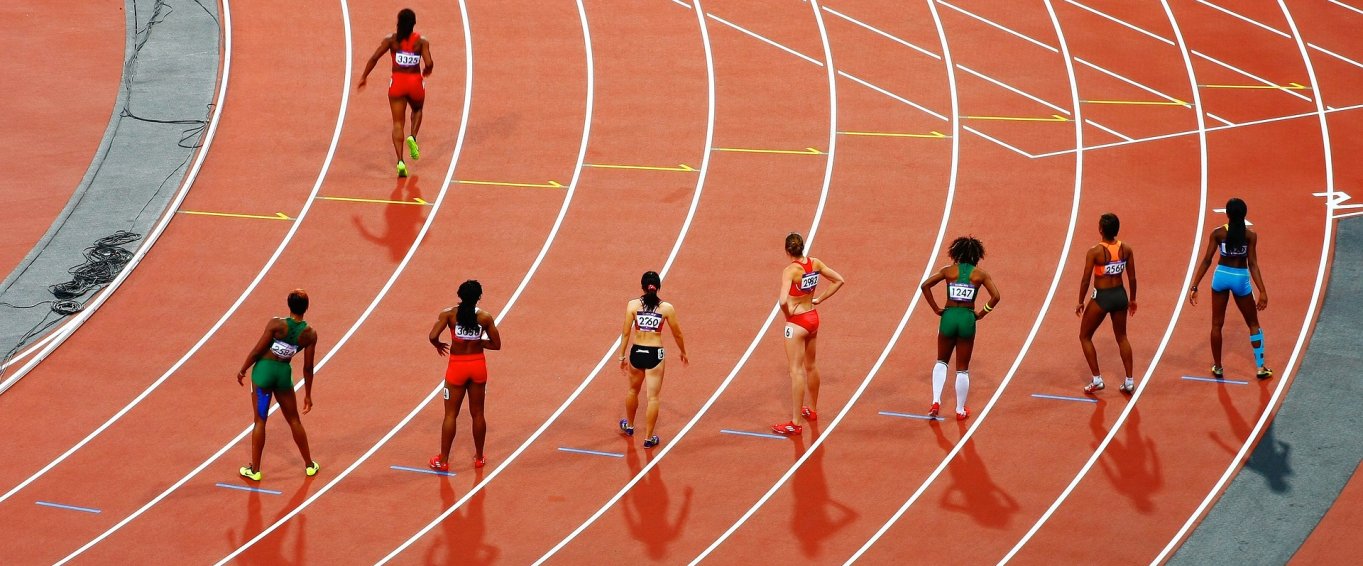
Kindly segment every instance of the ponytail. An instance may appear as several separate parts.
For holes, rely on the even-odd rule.
[[[640,299],[642,303],[650,309],[655,309],[662,303],[658,296],[657,292],[661,285],[660,276],[655,272],[649,271],[644,273],[641,279],[641,286],[644,292]]]
[[[479,327],[476,311],[477,303],[481,297],[482,289],[480,283],[475,280],[468,280],[461,284],[457,293],[461,301],[457,307],[456,314],[456,322],[457,326],[466,330],[472,330]]]
[[[398,13],[396,33],[394,37],[399,44],[407,39],[413,32],[416,21],[416,16],[414,11],[410,9],[403,9]]]
[[[1246,222],[1247,206],[1245,202],[1238,198],[1231,198],[1226,205],[1226,213],[1229,220],[1227,230],[1227,236],[1225,242],[1227,249],[1236,249],[1246,245]]]
[[[799,233],[791,232],[785,239],[785,249],[790,256],[797,258],[804,256],[805,240]]]

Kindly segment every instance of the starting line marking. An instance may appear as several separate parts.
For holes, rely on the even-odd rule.
[[[1311,88],[1295,82],[1291,82],[1286,85],[1239,85],[1217,84],[1208,84],[1198,85],[1199,87],[1206,88],[1235,89],[1264,89],[1287,90],[1311,90]]]
[[[390,469],[417,473],[421,473],[446,477],[452,477],[456,475],[454,472],[448,472],[404,466],[396,465],[391,465]]]
[[[618,458],[623,458],[624,454],[609,452],[563,447],[559,447],[558,450],[565,452],[590,455]]]
[[[1043,122],[1069,122],[1070,119],[1060,115],[1053,115],[1044,118],[1034,117],[1000,116],[964,116],[968,119],[981,120],[1006,121],[1020,121]]]
[[[950,137],[942,133],[934,130],[926,134],[908,133],[886,132],[850,131],[839,131],[838,134],[856,136],[893,137],[919,138],[942,139]]]
[[[1083,402],[1090,403],[1097,403],[1097,399],[1075,397],[1055,395],[1035,393],[1031,396],[1035,398],[1045,399],[1067,401]]]
[[[432,206],[432,204],[419,197],[415,197],[409,201],[403,201],[380,199],[357,198],[349,197],[335,197],[323,196],[318,198],[322,200],[364,203],[411,205],[428,206]]]
[[[277,212],[272,216],[245,214],[197,211],[185,210],[176,211],[181,214],[222,217],[273,220],[281,220],[290,221],[294,219],[281,212]]]
[[[495,186],[521,187],[536,188],[567,188],[556,181],[551,180],[544,184],[528,183],[518,183],[471,180],[458,180],[457,182],[461,184]]]
[[[927,415],[904,413],[889,411],[879,411],[879,414],[885,416],[905,418],[938,421],[944,421],[944,417],[932,417]]]
[[[1211,378],[1196,376],[1185,376],[1180,377],[1184,380],[1205,382],[1218,383],[1225,383],[1241,385],[1248,385],[1249,381],[1222,378],[1222,379]]]
[[[680,164],[676,167],[654,166],[625,165],[603,164],[590,164],[584,163],[583,166],[586,167],[612,169],[641,170],[684,172],[695,172],[697,170],[686,164]]]
[[[825,155],[825,153],[813,147],[808,147],[801,150],[758,149],[748,148],[732,148],[714,147],[711,151],[749,153],[782,154],[811,155]]]
[[[77,511],[94,514],[98,514],[102,512],[100,509],[68,505],[44,501],[34,501],[38,505],[48,507]]]
[[[763,433],[725,429],[721,429],[721,433],[744,436],[749,436],[762,438],[785,439],[787,437],[771,433]]]
[[[1082,100],[1081,103],[1094,104],[1119,105],[1139,105],[1162,106],[1173,106],[1190,107],[1191,104],[1181,100],[1175,99],[1172,101],[1157,101],[1135,100]]]
[[[215,484],[218,487],[236,490],[269,494],[274,495],[282,495],[282,491],[259,488],[223,483],[220,482]]]

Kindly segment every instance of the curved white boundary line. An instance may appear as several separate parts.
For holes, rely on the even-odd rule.
[[[1062,250],[1049,290],[1021,350],[995,392],[974,422],[942,461],[909,498],[843,565],[847,565],[856,561],[889,530],[892,525],[915,503],[963,448],[983,423],[1016,374],[1041,327],[1057,290],[1073,242],[1082,192],[1084,153],[1082,111],[1074,78],[1073,64],[1056,23],[1062,54],[1071,82],[1072,105],[1074,109],[1076,160],[1073,198],[1069,224]],[[946,38],[934,0],[926,0],[945,46]],[[1050,10],[1049,0],[1045,0]]]
[[[5,369],[34,353],[39,353],[15,373],[0,383],[0,394],[4,393],[41,362],[92,316],[134,270],[166,228],[190,190],[211,147],[225,102],[231,63],[232,40],[230,0],[221,0],[223,9],[223,50],[222,73],[215,106],[203,142],[190,169],[175,196],[168,204],[161,218],[136,251],[129,262],[106,287],[102,289],[89,301],[75,317],[7,361],[0,366],[0,370]]]
[[[1139,400],[1153,376],[1178,324],[1192,276],[1199,260],[1206,217],[1209,173],[1207,153],[1206,118],[1190,53],[1166,0],[1161,0],[1168,16],[1185,65],[1198,126],[1200,170],[1200,200],[1197,225],[1185,275],[1168,327],[1135,392],[1091,456],[1052,504],[1001,560],[1000,565],[1009,562],[1030,540],[1074,490],[1102,455],[1136,407]],[[1050,10],[1050,0],[1045,0]],[[1058,31],[1060,26],[1056,19]]]
[[[738,362],[706,402],[678,432],[670,442],[591,516],[537,560],[534,564],[540,566],[593,524],[664,459],[671,449],[678,445],[727,389],[768,331],[778,311],[775,305],[764,323]],[[829,141],[825,171],[819,200],[806,242],[806,250],[811,247],[819,227],[829,191],[836,152],[837,120],[837,104],[836,75],[826,32],[818,5],[816,0],[809,1],[819,28],[823,44],[829,89]],[[706,42],[707,65],[712,63],[707,29],[704,22],[705,14],[700,0],[694,0],[696,14]]]
[[[914,292],[896,327],[873,366],[848,401],[827,427],[780,478],[749,509],[712,543],[691,561],[692,566],[704,560],[750,519],[799,469],[821,446],[861,398],[897,344],[921,298],[921,293]],[[944,55],[951,102],[952,153],[947,194],[936,238],[930,250],[924,271],[918,280],[926,279],[934,270],[934,264],[943,243],[953,207],[959,169],[960,137],[959,102],[954,73],[950,72],[952,60],[949,48],[939,26],[939,37]],[[824,33],[826,57],[831,50]],[[832,72],[831,57],[828,69]],[[822,20],[819,27],[823,33]]]
[[[1152,560],[1152,564],[1162,563],[1178,547],[1189,530],[1196,524],[1213,500],[1219,496],[1227,481],[1239,470],[1251,447],[1255,445],[1268,421],[1274,416],[1276,407],[1302,352],[1322,296],[1332,247],[1334,222],[1332,216],[1335,186],[1331,141],[1325,107],[1311,58],[1289,9],[1282,0],[1277,1],[1285,16],[1294,40],[1297,44],[1310,80],[1321,128],[1326,179],[1326,199],[1323,242],[1315,286],[1297,341],[1278,385],[1251,432],[1216,484],[1160,553]]]

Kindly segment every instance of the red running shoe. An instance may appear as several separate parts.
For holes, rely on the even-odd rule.
[[[970,415],[970,411],[969,411],[968,407],[965,407],[963,412],[956,412],[956,419],[959,421],[963,421],[967,419]]]
[[[802,416],[808,420],[817,420],[817,413],[811,409],[807,406],[803,406],[801,412]]]
[[[444,472],[450,471],[448,462],[442,462],[439,455],[436,455],[431,458],[429,462],[429,467],[433,470]]]
[[[940,413],[940,403],[934,402],[931,406],[927,414],[930,417],[938,417]]]
[[[789,436],[798,435],[802,434],[803,427],[795,424],[791,421],[786,423],[773,425],[771,430],[777,434]]]
[[[473,462],[473,468],[483,468],[486,463],[485,457],[476,457]]]

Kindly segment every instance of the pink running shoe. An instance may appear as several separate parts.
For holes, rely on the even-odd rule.
[[[960,421],[964,421],[970,416],[970,412],[967,406],[963,412],[958,412],[954,415],[956,415],[956,420]]]
[[[801,412],[802,416],[808,420],[817,420],[817,413],[808,406],[803,406]]]
[[[931,406],[927,414],[930,417],[938,417],[940,413],[940,403],[934,402]]]
[[[803,428],[802,426],[794,424],[793,421],[781,424],[773,425],[772,430],[777,434],[789,436],[799,435],[802,434]]]
[[[431,458],[429,462],[429,466],[432,470],[444,472],[450,471],[448,462],[441,461],[440,456],[436,455]]]

